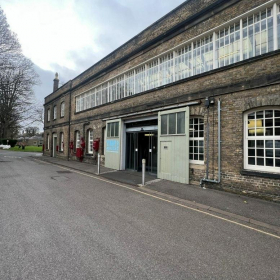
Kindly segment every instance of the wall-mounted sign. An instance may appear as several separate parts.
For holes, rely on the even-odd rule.
[[[113,152],[118,153],[119,151],[119,140],[115,139],[109,139],[111,140],[107,140],[106,143],[106,151],[109,152]]]

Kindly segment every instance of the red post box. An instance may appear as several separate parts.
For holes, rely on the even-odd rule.
[[[59,146],[57,144],[56,149],[56,151],[59,151]]]
[[[74,144],[72,140],[69,145],[70,149],[73,150],[74,148]]]
[[[85,142],[84,137],[81,137],[81,140],[80,145],[83,150],[85,149]]]
[[[76,148],[76,157],[78,158],[82,158],[83,154],[82,149],[80,148]]]
[[[45,151],[45,147],[43,143],[42,147],[42,151]]]
[[[100,139],[95,139],[93,143],[93,149],[97,152],[99,149],[99,145]]]

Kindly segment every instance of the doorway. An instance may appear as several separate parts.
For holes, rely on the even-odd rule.
[[[56,157],[57,149],[57,134],[55,134],[57,133],[53,134],[53,157]]]
[[[126,134],[126,169],[130,169],[141,172],[142,170],[142,159],[146,159],[146,171],[152,174],[157,175],[157,154],[158,146],[157,148],[158,139],[158,135],[156,130],[152,131],[128,132]]]

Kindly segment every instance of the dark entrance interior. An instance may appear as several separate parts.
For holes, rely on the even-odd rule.
[[[142,131],[140,132],[127,132],[126,137],[126,169],[130,169],[138,171],[142,171],[142,159],[146,159],[146,171],[152,174],[157,174],[157,131]]]

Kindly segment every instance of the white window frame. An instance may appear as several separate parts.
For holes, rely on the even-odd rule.
[[[190,122],[189,126],[191,130],[191,120],[196,119],[198,119],[198,128],[199,126],[199,120],[203,120],[203,137],[201,137],[199,136],[200,128],[198,131],[198,137],[194,137],[194,133],[192,138],[191,136],[189,136],[189,142],[192,141],[203,141],[203,160],[199,160],[189,159],[190,163],[194,164],[198,164],[202,165],[204,164],[205,154],[204,144],[205,129],[205,125],[203,117],[190,116]],[[191,146],[189,143],[189,147],[193,147],[195,146]],[[198,150],[200,148],[199,144],[198,146]],[[200,153],[198,151],[198,158]],[[195,152],[191,153],[194,154],[194,153]],[[190,152],[189,154],[191,154]]]
[[[232,19],[172,48],[149,59],[111,78],[76,96],[76,112],[87,110],[84,100],[85,95],[89,92],[95,92],[98,87],[108,86],[108,98],[107,103],[114,101],[127,96],[127,92],[120,96],[120,92],[126,91],[127,84],[133,83],[133,85],[128,85],[134,88],[133,94],[141,93],[148,89],[151,90],[158,86],[162,86],[169,83],[216,69],[224,66],[223,64],[229,65],[250,57],[242,58],[248,51],[244,46],[251,41],[248,36],[243,38],[243,29],[250,30],[242,24],[244,19],[244,22],[253,16],[257,18],[263,12],[271,9],[271,13],[264,19],[268,24],[268,17],[273,19],[272,35],[273,39],[273,51],[280,49],[278,45],[279,40],[277,31],[280,27],[277,23],[277,18],[279,15],[279,1],[274,0],[264,3]],[[157,79],[151,76],[156,74],[149,69],[149,64],[157,62],[158,65],[157,70]],[[184,70],[179,70],[180,67],[186,67],[186,58],[182,52],[183,48],[185,53],[188,48],[188,71]],[[253,24],[253,41],[255,45],[255,24]],[[266,25],[266,31],[263,30],[263,35],[268,36],[268,30]],[[252,57],[256,57],[254,44]],[[224,32],[230,32],[225,36],[219,37]],[[96,102],[91,104],[90,108],[95,108]],[[268,39],[265,44],[268,49]],[[118,87],[120,80],[122,86]],[[239,39],[235,38],[239,33]],[[116,95],[114,99],[112,92]],[[201,59],[206,58],[207,62]],[[239,30],[235,29],[238,25]],[[233,26],[234,32],[231,31]]]
[[[75,149],[80,148],[80,131],[76,130],[78,131],[75,131]]]
[[[87,132],[87,150],[88,154],[93,154],[93,130],[91,129],[90,128]]]
[[[248,161],[249,157],[248,152],[249,147],[248,146],[248,140],[263,140],[265,144],[265,140],[280,140],[280,135],[276,136],[248,136],[248,115],[254,112],[269,110],[280,110],[280,107],[270,106],[272,107],[263,107],[255,108],[244,113],[243,117],[244,119],[244,145],[243,143],[244,151],[244,169],[249,170],[261,171],[266,172],[276,173],[280,173],[280,167],[261,166],[257,165],[249,165]],[[265,158],[266,160],[265,151],[265,146],[264,149],[264,157],[263,155],[264,161],[264,165],[265,163]],[[275,158],[277,157],[273,156],[274,162],[274,166],[275,164]],[[273,130],[274,132],[275,125],[273,125]],[[275,147],[271,148],[275,151]],[[273,123],[275,118],[273,116]],[[257,158],[257,155],[255,155],[255,158]]]
[[[65,102],[63,102],[65,101],[61,102],[61,108],[60,113],[60,117],[64,117],[65,115]]]
[[[53,108],[53,120],[56,120],[57,118],[57,108],[56,104]]]
[[[47,121],[50,122],[50,114],[51,116],[50,107],[47,111]]]
[[[60,134],[60,151],[62,151],[63,153],[64,149],[64,135],[62,131]]]

